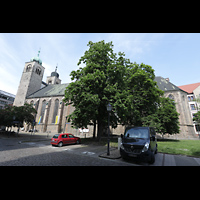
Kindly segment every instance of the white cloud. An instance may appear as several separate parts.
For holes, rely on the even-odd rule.
[[[141,33],[114,33],[108,35],[107,40],[113,41],[114,46],[114,50],[117,52],[121,51],[126,53],[125,54],[130,58],[140,57],[142,55],[149,52],[154,46],[158,44],[161,39],[163,38],[164,34],[159,33],[155,34]]]

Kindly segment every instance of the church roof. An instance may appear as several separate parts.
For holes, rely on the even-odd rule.
[[[155,78],[155,82],[156,81],[159,88],[160,89],[165,92],[170,91],[180,91],[178,90],[185,92],[187,92],[183,90],[178,87],[170,82],[171,81],[168,81],[164,78],[160,76],[156,76]]]
[[[194,90],[199,86],[200,86],[200,82],[198,83],[191,84],[180,86],[178,86],[179,88],[187,92],[188,93],[193,93]]]
[[[27,98],[38,98],[45,97],[60,96],[64,96],[65,94],[65,90],[68,85],[70,84],[68,83],[64,83],[66,84],[52,84],[45,87],[28,96]]]

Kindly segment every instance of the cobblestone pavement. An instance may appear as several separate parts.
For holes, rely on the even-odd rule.
[[[105,146],[100,146],[92,145],[88,146],[83,144],[75,145],[69,145],[61,147],[52,147],[50,143],[50,138],[36,138],[32,139],[23,137],[16,137],[8,138],[0,136],[0,166],[136,166],[140,165],[147,166],[150,164],[140,162],[140,163],[133,161],[125,161],[121,158],[115,159],[109,159],[98,156],[100,155],[104,155],[107,150]],[[155,162],[152,166],[200,166],[200,158],[189,157],[185,156],[157,153],[156,156]]]
[[[50,144],[50,140],[44,141],[31,141],[24,142],[17,138],[0,138],[0,166],[132,166],[136,164],[130,163],[122,162],[118,160],[112,160],[98,157],[98,155],[103,152],[106,151],[106,147],[98,146],[88,146],[80,144],[78,145],[69,145],[61,147],[62,148],[56,147],[52,147]]]

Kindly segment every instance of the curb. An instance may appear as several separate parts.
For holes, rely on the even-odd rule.
[[[116,149],[118,148],[112,149],[110,150],[110,154],[108,157],[107,152],[105,152],[99,155],[99,157],[111,159],[117,159],[121,158],[121,156],[118,149]]]

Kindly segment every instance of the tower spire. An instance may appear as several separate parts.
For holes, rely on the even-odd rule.
[[[39,57],[39,56],[41,49],[41,47],[38,52],[37,57],[34,57],[30,59],[31,62],[34,61],[38,62],[41,66],[42,65],[42,61]]]
[[[55,71],[56,72],[57,72],[58,64],[57,62],[57,65]]]
[[[38,51],[38,58],[41,50],[41,46]]]

